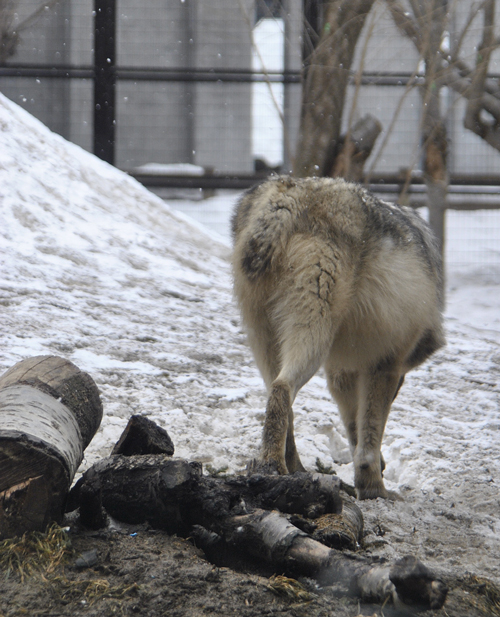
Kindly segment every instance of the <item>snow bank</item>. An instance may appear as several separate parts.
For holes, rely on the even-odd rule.
[[[0,94],[0,325],[1,329],[0,368],[2,372],[21,359],[38,354],[64,355],[92,375],[101,390],[105,414],[100,430],[89,447],[82,469],[108,454],[132,413],[145,414],[168,430],[176,446],[176,454],[236,472],[257,452],[265,404],[265,391],[245,341],[233,302],[227,248],[186,217],[179,215],[129,177],[54,134]],[[369,551],[385,556],[413,553],[432,565],[462,572],[466,569],[500,580],[496,560],[500,550],[500,438],[500,353],[496,329],[475,327],[471,315],[466,325],[457,307],[464,306],[461,298],[448,318],[448,346],[422,367],[410,374],[394,405],[384,439],[387,487],[402,494],[403,502],[363,502]],[[318,457],[326,465],[333,464],[342,478],[352,483],[352,466],[342,425],[319,374],[300,392],[295,404],[297,444],[305,465],[312,470]],[[498,306],[498,288],[491,287],[488,307]]]

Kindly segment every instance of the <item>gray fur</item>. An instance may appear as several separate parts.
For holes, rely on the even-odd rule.
[[[234,288],[254,355],[269,392],[259,466],[282,473],[304,470],[294,443],[292,403],[299,389],[324,365],[329,388],[337,404],[346,429],[355,465],[355,484],[360,498],[387,497],[382,478],[383,462],[380,447],[389,409],[407,371],[420,364],[444,344],[442,324],[443,288],[440,255],[430,229],[413,210],[381,201],[361,187],[338,179],[276,177],[246,192],[237,205],[232,219]]]

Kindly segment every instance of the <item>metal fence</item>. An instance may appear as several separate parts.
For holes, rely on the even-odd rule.
[[[256,171],[264,173],[272,168],[288,171],[295,146],[300,114],[302,50],[307,38],[303,10],[309,3],[295,0],[149,0],[139,3],[128,0],[60,0],[22,33],[16,52],[0,70],[0,90],[64,137],[131,172],[148,186],[214,189],[222,187],[240,189],[257,181]],[[417,90],[406,92],[406,85],[419,60],[410,42],[398,34],[381,2],[373,13],[371,29],[358,47],[366,52],[355,59],[353,74],[364,64],[359,90],[351,85],[344,125],[368,112],[377,116],[385,128],[377,143],[387,143],[382,151],[377,145],[366,166],[373,178],[371,188],[395,199],[406,169],[419,166],[418,143],[421,102]],[[496,257],[489,247],[492,237],[500,240],[499,218],[485,211],[499,207],[500,154],[462,127],[463,103],[448,92],[443,102],[448,108],[452,186],[449,206],[454,209],[482,208],[471,217],[448,215],[448,231],[486,234],[489,243],[469,239],[477,265],[493,263]],[[20,23],[40,5],[39,0],[20,0],[13,22]],[[457,0],[457,22],[466,18],[470,3],[466,0]],[[426,198],[417,182],[412,185],[411,199],[416,203]],[[473,55],[474,36],[466,46]],[[497,71],[495,56],[491,67]]]

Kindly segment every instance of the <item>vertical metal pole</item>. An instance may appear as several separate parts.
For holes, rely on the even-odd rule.
[[[198,84],[192,81],[187,80],[184,85],[185,99],[185,113],[187,114],[186,133],[186,160],[192,163],[196,163],[195,140],[195,119],[196,93],[198,88]],[[196,68],[196,51],[195,47],[197,40],[195,33],[197,6],[190,0],[184,0],[182,4],[184,8],[184,18],[185,22],[184,37],[185,62],[188,69],[192,69]]]
[[[284,69],[285,75],[291,72],[300,71],[302,64],[301,50],[302,38],[302,0],[282,0],[282,16],[284,24]],[[291,173],[293,168],[293,161],[299,127],[301,102],[301,85],[284,82],[284,110],[283,169],[283,173]]]
[[[94,154],[108,163],[114,164],[115,156],[115,66],[116,54],[116,0],[94,0],[94,24],[95,28],[94,53]]]

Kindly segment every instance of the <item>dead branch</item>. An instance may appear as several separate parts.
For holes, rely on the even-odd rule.
[[[359,121],[355,123],[350,131],[345,137],[340,139],[342,147],[335,159],[331,173],[331,177],[342,177],[348,180],[360,182],[363,177],[364,164],[370,155],[377,139],[382,130],[382,126],[378,120],[370,114],[366,114]]]
[[[476,68],[472,74],[470,87],[467,98],[468,99],[464,121],[464,126],[479,136],[495,148],[500,149],[500,116],[494,115],[494,122],[487,122],[481,115],[482,110],[485,109],[484,93],[486,89],[486,81],[490,58],[495,46],[494,23],[494,16],[495,4],[494,0],[489,0],[483,3],[483,15],[484,15],[482,40],[477,52]]]
[[[399,1],[400,0],[386,0],[386,2],[394,22],[396,26],[403,35],[408,37],[414,44],[419,52],[420,54],[423,48],[422,39],[422,35],[417,24],[408,11],[407,12]]]
[[[60,0],[47,0],[43,2],[31,13],[14,27],[13,25],[16,14],[18,0],[0,0],[0,65],[4,64],[10,56],[14,55],[15,50],[21,39],[20,34],[35,23],[43,13],[53,8]]]

